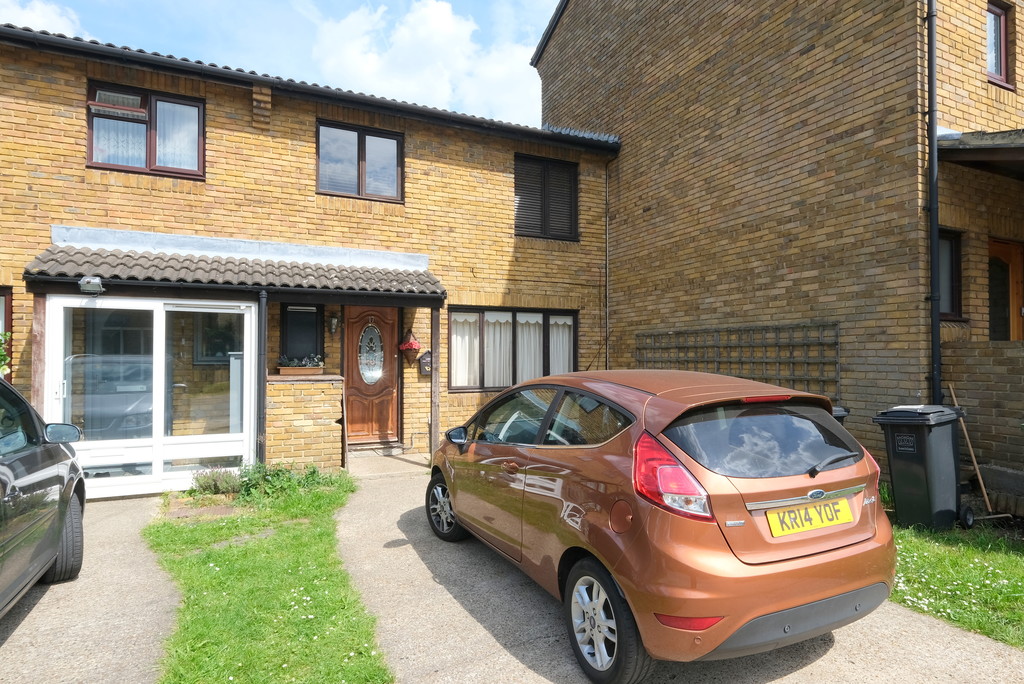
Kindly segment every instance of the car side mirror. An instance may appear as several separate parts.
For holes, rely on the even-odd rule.
[[[468,431],[466,427],[457,427],[449,430],[446,434],[447,440],[453,444],[462,446],[468,442]]]
[[[80,440],[82,436],[82,430],[77,426],[72,424],[60,423],[52,423],[45,426],[44,434],[47,441],[53,443],[59,443],[76,442]]]

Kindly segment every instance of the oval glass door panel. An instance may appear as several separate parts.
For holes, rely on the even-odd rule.
[[[382,336],[380,330],[374,325],[370,324],[366,326],[360,336],[358,348],[358,364],[361,377],[366,384],[373,385],[381,379],[383,372],[384,353]]]

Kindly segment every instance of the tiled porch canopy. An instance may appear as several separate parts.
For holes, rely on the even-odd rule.
[[[426,256],[251,241],[93,229],[76,229],[60,226],[53,229],[53,244],[32,260],[25,269],[26,281],[74,282],[84,276],[98,276],[107,285],[154,285],[205,286],[218,289],[344,295],[398,299],[406,306],[442,306],[447,293],[438,278],[426,270]],[[144,244],[155,249],[140,249]],[[286,258],[267,258],[276,255]]]

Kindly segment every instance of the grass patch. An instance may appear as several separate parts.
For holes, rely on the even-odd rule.
[[[894,528],[898,552],[897,571],[892,600],[917,611],[941,618],[955,625],[987,636],[1018,648],[1024,648],[1024,542],[1002,534],[996,528],[981,525],[971,530],[956,529],[938,532],[915,528]]]
[[[393,682],[375,642],[375,621],[364,608],[338,558],[333,515],[356,487],[347,475],[326,477],[312,470],[300,476],[282,469],[259,468],[243,472],[238,514],[211,520],[157,520],[142,532],[164,568],[174,577],[183,595],[177,630],[168,642],[162,683],[209,681],[251,683],[292,682]]]

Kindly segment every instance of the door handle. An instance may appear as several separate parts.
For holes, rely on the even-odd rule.
[[[517,463],[510,461],[506,461],[501,464],[502,470],[508,473],[513,475],[517,474],[519,470],[519,466]]]

